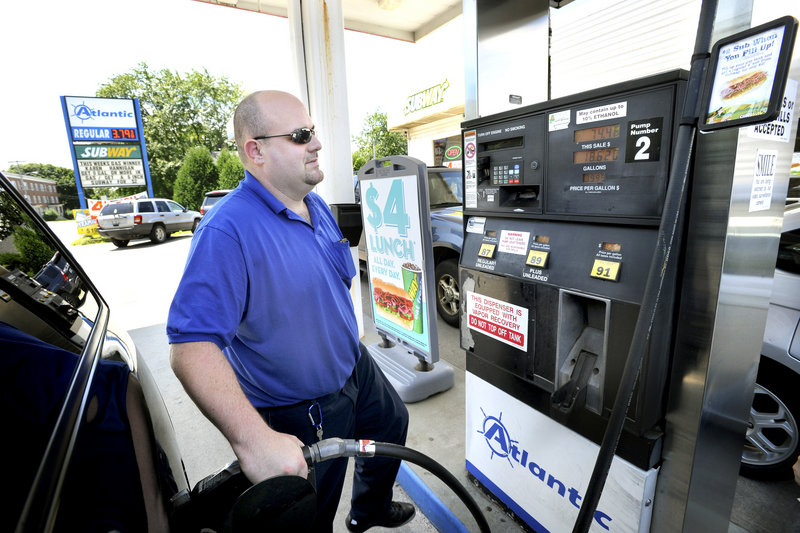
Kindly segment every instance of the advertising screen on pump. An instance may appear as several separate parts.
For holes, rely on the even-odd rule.
[[[430,318],[424,277],[425,267],[417,175],[380,179],[374,179],[362,182],[362,206],[371,290],[372,310],[376,327],[392,334],[424,352],[431,352]]]

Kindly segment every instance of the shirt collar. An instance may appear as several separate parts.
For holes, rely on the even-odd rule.
[[[245,169],[245,177],[242,182],[244,187],[248,189],[264,202],[275,214],[282,214],[288,218],[300,221],[307,224],[307,221],[293,211],[289,210],[287,206],[279,200],[250,173]],[[312,194],[306,196],[306,203],[310,212],[313,202],[311,198]]]

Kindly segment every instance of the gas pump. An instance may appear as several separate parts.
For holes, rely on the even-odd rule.
[[[591,472],[600,442],[614,446],[602,497],[591,502],[591,531],[649,531],[659,470],[668,441],[665,421],[668,404],[675,408],[672,360],[683,341],[683,361],[694,356],[684,337],[691,325],[677,315],[694,297],[680,268],[680,241],[686,220],[673,182],[686,184],[691,140],[685,133],[700,113],[700,131],[714,130],[717,116],[737,127],[773,119],[784,89],[788,59],[763,44],[773,40],[791,51],[797,22],[789,17],[736,35],[715,45],[700,105],[696,99],[704,66],[648,77],[464,123],[465,234],[459,272],[462,290],[461,346],[466,352],[466,464],[469,474],[536,531],[569,531],[585,496],[592,501],[595,472]],[[733,104],[719,102],[735,72],[753,69],[753,49],[765,54],[758,65],[771,62],[771,72],[761,75],[772,83],[771,93],[754,94]],[[757,146],[746,218],[758,222],[758,211],[770,209],[758,191],[765,162],[780,151]],[[653,276],[665,247],[664,221],[668,221],[671,259]],[[736,150],[735,135],[718,137],[728,153]],[[710,389],[720,384],[705,385],[705,374],[683,375]],[[694,320],[699,334],[708,334],[706,319]],[[618,437],[611,430],[620,413],[624,416]],[[630,372],[639,377],[630,395],[617,395],[634,383]],[[645,338],[640,358],[628,354]],[[649,290],[654,277],[659,277],[657,297]],[[719,261],[719,249],[706,254]]]
[[[565,447],[577,434],[582,445],[601,441],[633,333],[656,238],[667,182],[672,142],[678,120],[676,102],[682,102],[688,73],[676,71],[534,106],[464,123],[465,169],[465,234],[460,273],[464,310],[461,323],[461,343],[466,352],[468,378],[467,405],[468,420],[467,469],[481,482],[506,494],[515,491],[491,478],[509,479],[498,470],[509,466],[536,478],[545,501],[553,500],[553,508],[579,506],[581,495],[565,474],[552,470],[559,457],[544,462],[532,455],[532,448],[553,448],[549,440],[562,433]],[[661,453],[663,404],[672,329],[673,298],[663,299],[617,454],[625,461],[623,476],[636,478],[637,489],[618,487],[624,490],[641,490],[636,499],[647,501]],[[540,418],[549,433],[542,447],[523,443],[519,431],[504,425],[500,412],[513,404]],[[595,517],[598,524],[640,522],[641,509],[629,509],[629,517],[600,505]],[[522,508],[515,510],[550,529],[547,518],[536,518]],[[519,486],[530,486],[531,478],[522,478]],[[674,292],[674,279],[668,279],[668,292]],[[485,398],[495,398],[497,407],[491,408]],[[470,434],[470,427],[480,428],[479,437]]]

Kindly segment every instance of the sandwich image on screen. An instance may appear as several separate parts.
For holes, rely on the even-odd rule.
[[[413,310],[413,304],[407,292],[401,288],[386,282],[378,278],[373,278],[373,298],[378,315],[406,329],[411,330],[413,326],[414,317]]]
[[[733,79],[729,81],[727,86],[721,90],[720,96],[724,100],[729,100],[745,93],[764,83],[767,79],[767,73],[761,70],[756,70]]]

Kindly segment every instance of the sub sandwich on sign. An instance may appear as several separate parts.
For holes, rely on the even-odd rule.
[[[373,278],[373,298],[378,315],[406,329],[411,330],[413,326],[414,317],[413,310],[413,303],[406,291],[401,288],[386,282],[378,278]]]
[[[723,100],[728,100],[739,96],[751,90],[765,82],[767,79],[767,73],[761,70],[756,70],[733,79],[729,81],[727,86],[722,90],[720,95]]]

